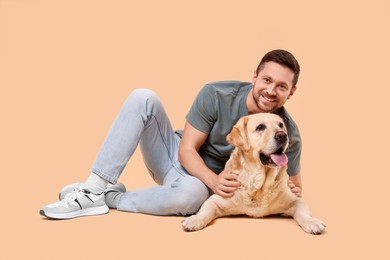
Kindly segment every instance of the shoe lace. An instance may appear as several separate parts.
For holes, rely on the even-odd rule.
[[[61,202],[63,204],[67,204],[71,202],[76,200],[78,198],[84,194],[84,191],[79,189],[80,188],[74,188],[70,193],[66,194],[64,198]]]

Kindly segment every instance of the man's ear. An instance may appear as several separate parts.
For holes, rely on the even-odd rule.
[[[247,125],[248,119],[249,118],[245,117],[239,120],[228,135],[227,136],[227,141],[231,144],[247,153],[250,149],[247,132]]]
[[[293,86],[291,90],[290,89],[290,93],[287,99],[290,99],[293,94],[294,94],[297,89],[297,86]]]
[[[253,76],[252,77],[252,85],[254,86],[256,82],[258,75],[255,69]]]

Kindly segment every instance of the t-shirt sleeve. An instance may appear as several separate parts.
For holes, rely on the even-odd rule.
[[[289,176],[294,176],[301,172],[301,163],[300,165],[301,158],[302,144],[300,135],[299,131],[297,127],[296,127],[290,132],[292,132],[290,137],[289,138],[290,140],[288,149],[286,153],[288,158],[288,167],[287,172]]]
[[[211,85],[207,85],[203,87],[195,99],[186,117],[187,121],[194,127],[200,131],[208,134],[211,130],[216,119],[216,100],[213,89]]]

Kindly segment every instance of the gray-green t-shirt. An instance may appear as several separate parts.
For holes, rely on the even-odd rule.
[[[218,174],[222,171],[234,147],[226,141],[226,137],[230,132],[235,123],[242,117],[248,115],[246,104],[246,98],[252,86],[250,82],[230,81],[221,81],[207,84],[198,94],[186,118],[191,125],[200,131],[208,134],[208,138],[199,150],[200,155],[208,167],[214,172]],[[286,153],[288,157],[288,175],[293,176],[300,172],[301,140],[298,128],[284,107],[273,113],[280,115],[285,120],[290,142]]]

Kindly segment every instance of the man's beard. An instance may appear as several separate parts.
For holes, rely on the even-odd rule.
[[[252,95],[256,105],[260,110],[260,111],[265,113],[272,112],[278,109],[277,108],[276,106],[275,106],[270,109],[268,108],[264,108],[266,107],[262,106],[262,102],[260,101],[261,97],[264,94],[259,94],[257,98],[256,95],[254,91],[253,90]]]

